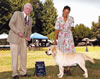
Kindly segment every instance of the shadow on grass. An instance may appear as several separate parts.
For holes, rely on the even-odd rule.
[[[96,64],[93,64],[89,62],[86,62],[86,66],[88,70],[89,76],[89,78],[87,79],[100,79],[100,60],[95,60],[96,62]],[[58,66],[54,65],[56,66],[46,66],[46,70],[47,76],[43,77],[39,77],[33,76],[29,78],[21,78],[20,76],[20,79],[58,79],[57,75],[58,73]],[[73,67],[71,68],[72,76],[67,76],[66,73],[62,79],[67,79],[65,78],[70,79],[84,79],[83,75],[82,77],[83,72],[78,65],[77,67]],[[13,72],[9,71],[7,72],[0,72],[0,79],[12,79],[11,74]],[[35,69],[34,68],[30,68],[29,70],[28,68],[28,73],[32,75],[34,74]]]

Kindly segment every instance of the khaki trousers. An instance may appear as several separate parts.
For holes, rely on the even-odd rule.
[[[11,54],[12,60],[12,72],[13,70],[12,76],[19,75],[20,74],[21,75],[25,75],[27,71],[26,69],[27,57],[27,49],[26,40],[22,38],[21,42],[19,43],[21,44],[16,44],[10,43]],[[18,61],[20,58],[20,67],[18,71]]]

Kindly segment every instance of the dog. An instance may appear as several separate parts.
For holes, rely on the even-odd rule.
[[[59,50],[56,46],[52,46],[48,48],[48,49],[45,53],[48,55],[52,55],[55,61],[59,68],[59,74],[57,74],[58,78],[62,78],[64,74],[64,67],[69,66],[74,66],[79,65],[82,69],[84,72],[83,76],[86,78],[88,78],[88,72],[86,67],[85,66],[85,60],[88,60],[94,64],[95,64],[95,61],[91,58],[84,54],[80,53],[64,53]]]

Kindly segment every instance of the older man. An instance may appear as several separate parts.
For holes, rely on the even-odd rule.
[[[12,63],[12,68],[13,72],[12,75],[13,79],[19,79],[19,74],[24,77],[29,77],[31,76],[27,74],[26,64],[27,60],[27,41],[30,41],[30,37],[32,25],[32,18],[28,15],[31,13],[32,9],[33,9],[31,4],[29,3],[28,3],[24,5],[24,11],[22,12],[18,11],[14,12],[14,13],[9,23],[10,29],[9,35],[7,40],[10,44],[11,51]],[[18,70],[18,55],[20,58],[20,67],[18,72]]]

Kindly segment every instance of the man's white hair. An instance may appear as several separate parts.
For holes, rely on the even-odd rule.
[[[30,3],[26,3],[24,6],[25,9],[27,7],[31,9],[32,12],[33,8],[31,3]]]

